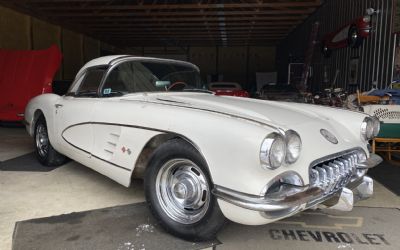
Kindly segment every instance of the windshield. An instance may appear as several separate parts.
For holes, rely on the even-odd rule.
[[[120,95],[129,93],[142,92],[171,91],[176,91],[202,89],[203,86],[201,80],[200,75],[196,68],[185,64],[174,62],[142,61],[128,61],[120,64],[112,70],[105,81],[102,91],[102,95]]]

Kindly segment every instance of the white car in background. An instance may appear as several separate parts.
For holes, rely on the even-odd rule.
[[[60,165],[68,157],[103,174],[128,188],[134,178],[144,178],[146,199],[153,214],[164,228],[175,235],[192,240],[203,240],[213,238],[227,218],[238,223],[253,225],[266,224],[289,216],[312,207],[330,207],[345,210],[351,209],[355,200],[369,197],[372,193],[372,180],[365,175],[368,169],[378,164],[382,159],[368,151],[368,141],[379,132],[379,122],[374,118],[362,113],[312,105],[265,101],[247,98],[218,96],[202,89],[198,68],[190,63],[172,60],[127,56],[109,56],[91,60],[79,72],[65,97],[52,94],[40,95],[29,102],[25,112],[27,130],[34,139],[38,158],[41,163],[48,166]]]

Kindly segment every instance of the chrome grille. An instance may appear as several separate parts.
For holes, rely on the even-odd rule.
[[[333,193],[346,186],[351,180],[352,176],[356,174],[356,164],[358,163],[358,159],[357,152],[353,151],[329,160],[321,162],[316,165],[311,167],[310,172],[310,187],[318,187],[324,190],[324,194],[327,195]]]

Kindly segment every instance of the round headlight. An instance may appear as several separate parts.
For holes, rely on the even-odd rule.
[[[300,155],[302,144],[300,136],[296,132],[292,130],[289,130],[285,132],[286,138],[286,145],[287,149],[286,158],[286,162],[290,164],[296,162]]]
[[[362,123],[361,126],[361,137],[365,140],[369,140],[373,138],[374,134],[374,123],[372,118],[368,117],[366,117]]]
[[[379,134],[380,128],[380,123],[379,118],[378,118],[375,116],[372,117],[373,123],[373,129],[374,131],[373,136],[375,137]]]
[[[286,144],[285,140],[283,136],[277,133],[270,133],[264,140],[261,146],[260,152],[260,156],[261,166],[265,169],[275,169],[281,166],[285,158],[286,152]]]

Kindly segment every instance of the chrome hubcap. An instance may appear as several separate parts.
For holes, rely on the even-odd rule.
[[[353,32],[351,36],[351,37],[353,41],[357,40],[358,36],[359,35],[355,32]]]
[[[36,129],[36,136],[35,140],[36,144],[36,147],[40,156],[43,157],[45,157],[46,156],[48,152],[49,142],[48,136],[47,129],[43,124],[39,124]]]
[[[200,220],[205,214],[208,208],[210,200],[210,192],[206,177],[202,170],[195,164],[191,161],[186,159],[173,159],[164,164],[158,173],[156,180],[156,190],[157,198],[164,212],[172,219],[177,222],[184,224],[191,224]]]

